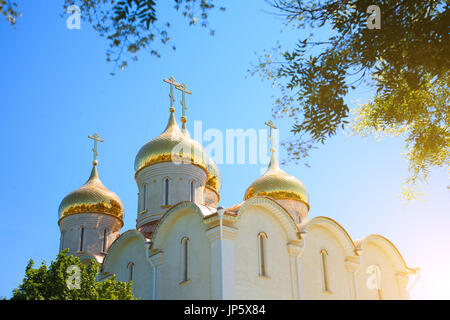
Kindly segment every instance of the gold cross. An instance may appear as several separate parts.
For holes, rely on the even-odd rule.
[[[168,79],[163,79],[163,81],[170,84],[170,95],[169,93],[170,101],[170,108],[172,113],[174,109],[173,104],[175,100],[173,92],[173,86],[178,87],[176,86],[180,86],[180,84],[176,83],[174,78],[172,76]]]
[[[273,132],[273,129],[279,129],[274,125],[272,120],[270,120],[264,123],[269,127],[270,127],[270,137],[269,135],[271,142],[271,148],[270,150],[272,154],[275,150],[274,149]]]
[[[96,158],[98,154],[97,151],[97,141],[102,142],[105,140],[101,139],[97,133],[95,133],[91,136],[90,134],[88,137],[89,138],[93,140],[94,140],[94,148],[92,150],[94,154],[94,163],[96,160]]]
[[[185,111],[187,108],[186,104],[185,103],[185,93],[190,94],[192,94],[193,93],[186,89],[186,85],[184,83],[175,87],[176,89],[182,91],[182,99],[181,103],[182,107],[182,119],[186,120]]]

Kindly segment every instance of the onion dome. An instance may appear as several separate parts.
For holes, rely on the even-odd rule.
[[[272,152],[271,160],[268,168],[264,174],[249,186],[245,193],[244,200],[246,200],[255,196],[265,196],[270,197],[275,200],[296,200],[305,203],[309,209],[309,194],[304,184],[299,179],[284,172],[279,166],[276,160],[274,153]]]
[[[62,201],[59,208],[59,214],[60,220],[70,215],[82,213],[99,213],[111,215],[117,217],[122,221],[123,217],[123,205],[121,199],[113,192],[109,190],[103,185],[98,176],[97,169],[97,162],[95,159],[90,177],[84,185],[78,189],[68,194]]]
[[[174,117],[174,109],[170,108],[170,115],[167,126],[162,134],[146,143],[139,151],[135,159],[135,168],[136,174],[141,170],[153,164],[163,162],[189,163],[200,167],[207,173],[207,186],[213,189],[218,193],[221,186],[221,176],[216,164],[212,161],[200,143],[190,137],[184,125],[181,131]]]
[[[205,186],[213,190],[218,193],[220,190],[222,182],[222,178],[221,173],[217,165],[213,160],[208,157],[209,160],[208,165],[208,169],[209,175],[208,179]]]
[[[222,178],[221,173],[216,163],[205,153],[207,158],[207,169],[209,174],[208,179],[205,186],[211,189],[217,193],[220,191]],[[188,137],[190,138],[190,135],[187,129],[186,124],[186,118],[184,115],[181,119],[182,125],[181,131]]]

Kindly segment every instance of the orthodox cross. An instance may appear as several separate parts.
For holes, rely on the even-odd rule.
[[[184,83],[175,87],[176,89],[182,91],[182,99],[181,103],[182,107],[182,121],[186,121],[185,111],[187,108],[186,104],[185,103],[185,93],[190,94],[192,94],[193,93],[186,89],[186,85]]]
[[[180,86],[180,84],[176,83],[174,78],[172,76],[168,79],[163,79],[163,81],[170,84],[170,95],[169,93],[170,101],[170,109],[173,110],[174,110],[173,104],[175,100],[173,90],[174,85],[176,87]],[[171,112],[173,112],[172,110]]]
[[[272,120],[270,120],[264,123],[270,128],[270,137],[269,135],[271,142],[271,148],[270,150],[272,154],[275,150],[274,149],[273,132],[273,129],[279,129],[274,125]]]
[[[96,160],[96,158],[98,154],[97,151],[97,141],[102,142],[105,140],[101,139],[97,133],[94,133],[91,137],[91,135],[87,136],[94,141],[94,148],[92,150],[94,154],[94,163]]]

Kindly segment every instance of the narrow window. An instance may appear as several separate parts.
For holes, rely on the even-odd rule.
[[[169,205],[169,180],[167,177],[164,181],[164,205]]]
[[[182,249],[182,282],[188,281],[189,279],[189,243],[190,241],[188,237],[184,237],[181,241]]]
[[[103,236],[102,251],[102,252],[106,252],[107,246],[107,231],[108,230],[104,229]]]
[[[376,285],[377,295],[379,300],[382,300],[381,283],[381,268],[377,265],[373,265],[374,269]]]
[[[258,234],[259,250],[259,272],[260,276],[267,277],[266,255],[266,243],[267,235],[263,232],[262,232]]]
[[[60,250],[61,252],[64,248],[64,239],[65,231],[62,231],[61,236]]]
[[[190,186],[190,201],[195,202],[195,194],[194,185],[194,181],[191,181]]]
[[[380,284],[377,290],[378,298],[380,300],[382,300],[382,296],[381,285],[381,279],[377,279],[379,284]]]
[[[143,210],[146,210],[147,208],[147,184],[143,184],[142,191],[142,202]]]
[[[133,262],[129,262],[127,268],[128,266],[129,274],[129,280],[130,282],[133,281],[134,277],[134,268],[135,266]]]
[[[84,243],[84,227],[81,227],[80,232],[80,250],[78,251],[83,251]]]
[[[330,292],[329,289],[329,285],[327,269],[327,251],[324,249],[322,249],[320,253],[321,257],[322,272],[323,286],[323,291],[326,292]]]

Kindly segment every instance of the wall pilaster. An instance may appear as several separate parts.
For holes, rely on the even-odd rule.
[[[233,299],[235,295],[235,242],[237,229],[223,225],[218,225],[211,228],[206,232],[210,243],[211,269],[211,299]]]

